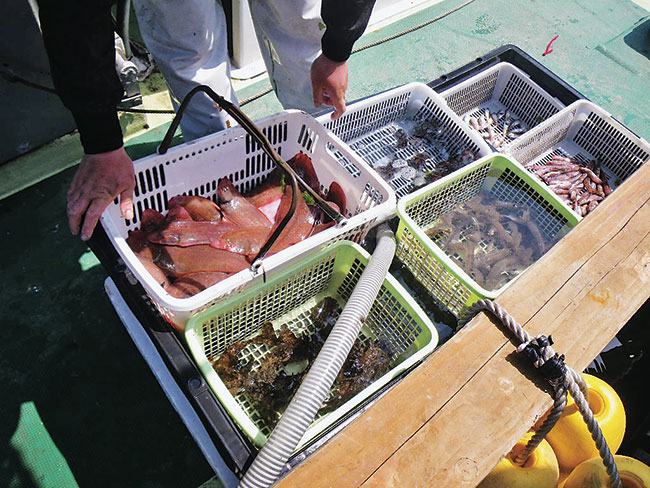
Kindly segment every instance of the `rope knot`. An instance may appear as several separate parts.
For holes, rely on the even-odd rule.
[[[526,355],[540,371],[545,378],[551,382],[557,382],[566,376],[566,366],[564,363],[565,356],[556,354],[551,347],[553,343],[552,338],[544,335],[540,335],[521,344],[517,349],[518,352],[524,352]]]

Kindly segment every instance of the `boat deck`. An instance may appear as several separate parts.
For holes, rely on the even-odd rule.
[[[382,487],[448,486],[475,487],[523,435],[552,405],[553,399],[548,386],[529,361],[516,352],[517,340],[495,320],[481,313],[331,441],[291,472],[278,486],[286,488],[296,486],[330,487],[333,480],[345,480],[345,486]],[[647,163],[636,174],[529,269],[496,300],[533,337],[542,334],[553,337],[555,351],[566,356],[566,365],[581,372],[650,297],[650,167]]]
[[[152,487],[198,486],[214,475],[121,324],[103,290],[104,270],[87,246],[68,233],[64,198],[81,151],[73,134],[0,167],[0,224],[2,228],[2,296],[0,342],[0,409],[0,487],[123,486]],[[519,360],[507,335],[483,314],[449,340],[424,363],[280,482],[281,486],[474,486],[552,402],[533,367]],[[351,56],[348,100],[355,100],[410,81],[430,81],[499,46],[514,43],[648,141],[650,137],[650,4],[626,0],[521,2],[515,10],[507,0],[477,0],[433,24]],[[555,351],[566,354],[568,365],[583,369],[647,300],[650,290],[649,167],[647,163],[497,300],[532,334],[553,334]],[[164,133],[164,119],[130,120],[134,135],[126,145],[134,160],[154,151]],[[362,46],[406,30],[465,2],[446,0],[366,35],[356,45]],[[272,93],[243,106],[253,120],[282,109]],[[270,85],[263,79],[237,89],[240,101],[255,95]],[[647,355],[634,366],[647,365],[649,340],[636,346]],[[541,55],[556,34],[551,55]]]

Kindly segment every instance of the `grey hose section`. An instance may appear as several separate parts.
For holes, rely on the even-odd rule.
[[[342,312],[314,362],[268,440],[256,457],[239,484],[239,488],[268,488],[274,483],[328,395],[332,385],[344,363],[379,292],[393,259],[396,245],[394,235],[387,225],[383,224],[379,228],[377,234],[377,246]]]
[[[589,406],[586,398],[587,386],[581,375],[564,364],[564,377],[558,379],[564,390],[571,394],[584,420],[600,454],[610,479],[610,488],[622,488],[622,483],[612,454],[604,438],[601,430]],[[496,303],[490,300],[480,300],[470,307],[459,321],[459,328],[469,322],[474,315],[483,310],[488,311],[504,325],[519,339],[520,343],[517,349],[521,353],[528,345],[537,343],[542,344],[541,337],[532,338],[516,321],[506,310]],[[544,346],[539,348],[543,355],[533,364],[538,368],[542,368],[547,361],[557,359],[558,355],[552,349],[544,337]],[[563,356],[558,358],[563,361]]]

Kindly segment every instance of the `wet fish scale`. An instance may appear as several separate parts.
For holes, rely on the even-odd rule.
[[[169,202],[169,207],[181,206],[185,208],[194,221],[208,221],[219,222],[222,218],[221,212],[218,206],[210,200],[199,196],[193,196],[179,195],[172,198]]]
[[[163,228],[149,234],[147,237],[150,242],[157,244],[178,246],[185,247],[206,244],[210,244],[218,240],[220,236],[237,228],[235,224],[224,222],[203,221],[199,222],[193,221],[178,220],[167,223]]]
[[[232,184],[228,178],[221,178],[218,183],[218,192],[221,209],[227,218],[238,225],[246,227],[249,226],[263,226],[269,228],[273,227],[271,223],[261,211],[240,194]]]
[[[223,249],[235,253],[246,255],[256,255],[267,240],[270,232],[267,227],[259,226],[254,227],[238,227],[223,234],[217,239],[211,245],[217,249]]]
[[[227,278],[229,274],[222,272],[198,272],[184,275],[175,281],[173,285],[170,285],[166,288],[168,293],[174,297],[179,298],[188,298]]]
[[[299,196],[294,214],[291,219],[269,251],[269,255],[280,251],[295,243],[300,242],[309,236],[313,229],[315,221],[314,217],[302,196]],[[288,213],[292,200],[292,189],[288,184],[285,189],[283,198],[278,209],[275,220],[274,230]]]
[[[167,246],[158,246],[156,255],[154,261],[168,276],[179,277],[188,273],[205,272],[215,272],[234,273],[246,268],[249,265],[244,256],[231,252],[213,248],[208,245],[198,245],[189,247]]]
[[[248,201],[258,208],[262,207],[282,198],[281,170],[277,169],[274,169],[263,182],[252,190],[246,197]]]

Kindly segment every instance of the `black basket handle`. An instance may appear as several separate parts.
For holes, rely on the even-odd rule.
[[[207,85],[199,85],[190,91],[183,100],[166,134],[158,149],[158,154],[165,154],[178,127],[183,114],[192,97],[199,92],[204,92],[236,120],[240,125],[260,146],[264,152],[278,167],[282,169],[289,178],[292,189],[292,202],[288,212],[256,256],[251,266],[252,271],[256,271],[261,267],[261,262],[293,216],[297,203],[297,199],[302,197],[298,187],[298,183],[309,193],[316,203],[325,213],[329,217],[339,225],[344,225],[345,217],[328,204],[321,196],[302,180],[286,162],[280,157],[266,137],[246,114],[237,106],[219,95]]]

